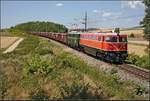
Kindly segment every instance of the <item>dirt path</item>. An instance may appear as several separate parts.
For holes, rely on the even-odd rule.
[[[12,45],[3,52],[4,53],[12,52],[19,44],[22,40],[23,42],[23,38],[21,38],[18,40]]]

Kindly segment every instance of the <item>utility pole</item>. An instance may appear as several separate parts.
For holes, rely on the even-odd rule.
[[[77,18],[73,19],[77,21],[80,20],[81,20],[80,23],[83,24],[84,24],[84,31],[87,31],[87,12],[85,12],[85,14],[84,18],[80,19],[75,19]]]
[[[148,37],[149,45],[148,50],[148,54],[150,54],[150,6],[148,6]],[[150,67],[150,63],[149,61],[149,65]],[[150,61],[150,56],[149,59]]]
[[[85,12],[85,24],[84,22],[85,26],[85,31],[87,31],[87,12]]]

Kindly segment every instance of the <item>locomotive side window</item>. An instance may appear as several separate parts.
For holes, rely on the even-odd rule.
[[[105,40],[107,42],[117,42],[117,37],[115,36],[111,36],[113,37],[106,37]]]
[[[127,42],[127,38],[125,37],[119,37],[119,42]]]
[[[112,38],[111,36],[111,42],[117,42],[117,37],[113,36]]]
[[[105,40],[106,42],[110,42],[110,37],[106,37]]]
[[[98,41],[102,41],[102,39],[99,35],[98,40]]]

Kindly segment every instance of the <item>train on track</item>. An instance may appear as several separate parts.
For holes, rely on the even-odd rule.
[[[123,34],[111,33],[95,33],[81,32],[74,31],[66,33],[62,33],[44,32],[30,32],[30,34],[36,35],[52,39],[58,41],[71,47],[77,49],[86,53],[92,55],[110,62],[117,62],[122,63],[126,59],[128,55],[127,48],[127,35]]]

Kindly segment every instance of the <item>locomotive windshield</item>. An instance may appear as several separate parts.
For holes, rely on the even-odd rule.
[[[108,36],[106,38],[105,36],[105,41],[108,42],[127,42],[127,38],[126,37],[118,36],[120,37],[116,36],[110,36],[112,37]]]
[[[107,42],[117,42],[117,36],[114,36],[110,37],[106,37],[105,40]]]

